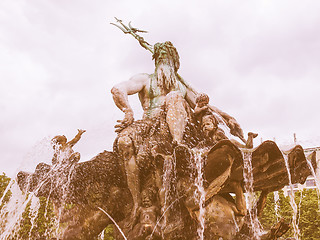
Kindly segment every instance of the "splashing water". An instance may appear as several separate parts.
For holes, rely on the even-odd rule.
[[[203,153],[203,151],[198,149],[193,151],[194,155],[195,165],[197,172],[196,178],[195,179],[195,183],[196,189],[194,193],[194,197],[198,203],[199,205],[199,217],[198,215],[199,226],[197,230],[198,236],[200,240],[204,240],[205,220],[205,206],[204,208],[205,200],[205,192],[203,184],[204,180],[203,175],[204,162]]]
[[[251,227],[254,239],[260,239],[262,232],[261,226],[257,216],[257,212],[255,206],[255,198],[253,184],[253,179],[252,158],[252,153],[250,152],[242,152],[243,154],[244,167],[243,170],[244,182],[246,202],[246,206],[248,210]]]
[[[21,228],[24,227],[24,239],[32,239],[32,233],[36,224],[36,219],[38,215],[38,211],[40,206],[39,198],[36,197],[34,193],[30,193],[26,194],[21,191],[17,182],[18,181],[12,179],[7,186],[0,200],[0,206],[3,206],[0,210],[0,229],[1,233],[0,240],[10,239],[14,238],[19,237]],[[48,139],[44,139],[39,142],[27,156],[31,161],[23,161],[22,163],[28,168],[32,167],[36,161],[40,160],[42,161],[53,152],[47,150],[51,148],[48,148]],[[27,189],[29,187],[31,178],[28,178],[26,182]],[[28,221],[29,228],[24,226],[24,221]]]
[[[294,233],[294,238],[297,240],[301,239],[299,237],[300,231],[297,222],[297,218],[298,210],[296,202],[295,204],[294,194],[294,190],[291,178],[290,167],[289,168],[288,156],[284,153],[283,152],[283,156],[285,163],[285,165],[287,170],[289,182],[290,191],[289,192],[290,204],[293,210],[292,220],[292,224]]]
[[[53,191],[59,191],[60,198],[59,200],[61,203],[56,212],[56,215],[54,219],[54,228],[56,229],[55,234],[57,239],[59,239],[63,234],[65,229],[61,228],[60,224],[64,209],[67,202],[67,200],[70,184],[71,179],[71,175],[74,169],[74,165],[69,164],[64,162],[59,162],[58,164],[54,165],[51,171],[49,172],[48,177],[52,179],[53,180],[51,183],[50,188],[50,192],[48,198],[55,192]]]
[[[27,205],[31,198],[27,198],[23,196],[18,186],[14,181],[13,184],[9,184],[10,186],[11,196],[8,202],[5,204],[1,210],[0,215],[0,223],[2,234],[1,232],[1,237],[0,239],[3,240],[7,239],[11,234],[16,234],[18,228],[16,227],[19,227],[21,218],[24,211]],[[16,199],[15,198],[23,200],[21,201],[16,201]],[[9,190],[5,191],[8,192]]]
[[[14,236],[19,236],[19,231],[23,226],[21,224],[24,219],[24,215],[27,214],[30,221],[30,229],[25,238],[28,239],[33,239],[33,233],[36,226],[36,218],[39,213],[40,203],[39,198],[35,196],[45,189],[49,193],[46,201],[44,217],[47,219],[47,215],[50,203],[50,197],[58,192],[59,196],[60,205],[57,216],[53,216],[53,226],[51,230],[46,228],[45,236],[51,238],[53,234],[52,230],[55,229],[55,238],[59,239],[64,230],[60,228],[60,220],[67,197],[71,179],[71,175],[75,165],[67,162],[66,159],[71,158],[69,153],[62,153],[58,156],[58,160],[57,164],[53,165],[49,171],[44,176],[37,186],[32,186],[33,192],[25,194],[21,191],[16,181],[12,179],[9,183],[0,200],[0,206],[4,205],[0,210],[0,229],[1,233],[0,240],[5,240]],[[36,152],[35,156],[31,155],[30,158],[45,156],[50,156],[50,152],[52,155],[52,148],[47,152],[45,152],[49,144],[42,141],[38,147],[39,151]],[[29,176],[26,181],[26,189],[29,189],[30,183],[33,177]],[[9,200],[5,202],[5,196],[11,193]],[[45,160],[45,162],[51,161],[51,158]]]
[[[104,240],[105,238],[105,230],[104,230],[99,234],[98,239],[100,240]]]
[[[31,240],[31,232],[34,226],[36,216],[40,205],[38,198],[31,193],[27,195],[23,194],[20,190],[18,184],[13,179],[11,184],[9,184],[6,190],[7,194],[10,190],[11,195],[8,202],[4,203],[2,208],[0,212],[0,222],[1,234],[0,239],[3,240],[7,239],[11,236],[18,235],[18,232],[23,219],[23,215],[28,207],[29,204],[29,214],[31,227],[28,234]]]

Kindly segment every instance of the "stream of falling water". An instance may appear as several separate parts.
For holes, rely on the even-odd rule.
[[[285,163],[285,165],[287,170],[289,182],[290,191],[289,192],[290,204],[293,210],[292,220],[292,224],[294,233],[294,238],[297,240],[301,239],[299,237],[299,235],[300,233],[297,221],[297,217],[298,211],[297,205],[295,202],[294,193],[293,189],[294,190],[291,178],[291,175],[288,160],[288,156],[284,153],[283,152],[283,156]]]
[[[99,234],[98,239],[100,240],[104,240],[105,238],[105,230],[104,230]]]
[[[300,198],[299,203],[298,207],[299,205],[298,209],[298,213],[299,215],[298,214],[297,225],[299,226],[301,211],[301,205],[303,196],[303,192],[301,190],[300,192]]]
[[[277,221],[278,222],[281,217],[280,215],[279,208],[280,210],[279,198],[280,200],[278,191],[274,191],[273,193],[275,205],[275,213]]]
[[[35,197],[33,197],[30,205],[30,209],[29,216],[31,216],[31,218],[30,222],[31,226],[29,232],[29,239],[32,239],[32,232],[36,224],[36,217],[38,213],[40,207],[40,203],[39,198]]]
[[[61,193],[59,201],[61,202],[61,206],[57,209],[57,211],[56,215],[54,219],[55,237],[58,239],[63,235],[64,229],[61,229],[60,224],[61,219],[67,198],[71,179],[71,175],[73,171],[75,165],[66,162],[65,159],[69,159],[70,155],[65,155],[63,154],[58,157],[60,158],[58,164],[54,165],[51,171],[50,172],[50,177],[54,180],[52,185],[51,183],[51,186],[49,195],[50,197],[54,190],[59,188],[60,193]]]
[[[163,206],[161,211],[163,215],[164,222],[163,226],[165,226],[167,221],[168,213],[165,212],[168,208],[172,199],[172,195],[174,191],[172,183],[174,181],[175,177],[176,169],[176,165],[173,157],[171,156],[166,156],[164,161],[163,172],[164,170],[162,181],[162,187],[160,195],[161,202],[163,203]]]
[[[34,212],[38,211],[39,205],[37,199],[33,194],[25,195],[21,192],[17,183],[12,179],[13,183],[9,184],[9,189],[6,189],[6,192],[10,191],[11,195],[10,199],[4,204],[0,212],[0,222],[1,234],[0,239],[5,240],[14,235],[18,233],[20,226],[22,217],[25,210],[28,204],[31,200],[31,204],[34,208]],[[35,216],[30,219],[33,224]]]
[[[197,172],[196,178],[195,179],[195,183],[196,189],[194,193],[194,197],[198,203],[199,205],[199,217],[198,215],[199,226],[197,230],[199,240],[203,240],[204,239],[205,221],[205,206],[204,208],[205,200],[205,192],[203,184],[204,180],[203,175],[204,162],[203,153],[204,152],[199,149],[193,151],[194,155],[195,165]]]
[[[243,170],[244,182],[246,202],[246,206],[248,210],[251,228],[253,235],[254,239],[259,240],[262,233],[262,231],[261,226],[257,216],[257,212],[255,206],[255,198],[253,184],[253,180],[252,159],[252,153],[250,152],[243,152],[243,156],[244,166]]]
[[[312,174],[312,175],[314,178],[316,186],[318,198],[318,208],[320,211],[320,180],[316,173],[315,169],[314,169],[310,160],[311,159],[306,158],[308,165],[309,168]]]
[[[0,200],[0,205],[1,207],[3,203],[4,204],[4,202],[3,202],[5,197],[8,193],[15,182],[15,181],[11,179],[4,192]]]

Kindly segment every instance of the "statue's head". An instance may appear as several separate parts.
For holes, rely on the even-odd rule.
[[[177,72],[180,66],[179,55],[176,48],[173,45],[170,41],[167,41],[163,43],[157,43],[154,45],[154,49],[153,58],[155,61],[155,65],[157,66],[161,63],[163,63],[168,64],[173,66],[175,71]]]
[[[207,94],[203,93],[199,93],[196,98],[196,103],[199,107],[203,107],[209,103],[209,96]]]
[[[145,189],[141,192],[141,196],[142,204],[144,207],[148,207],[152,206],[153,200],[152,201],[153,197],[151,191],[147,189]]]
[[[51,142],[54,144],[57,144],[62,145],[66,143],[67,142],[67,138],[63,135],[57,135],[59,136],[54,136],[56,137],[52,138]]]
[[[153,59],[155,59],[155,67],[156,65],[155,73],[157,77],[158,86],[163,90],[167,92],[171,91],[173,89],[178,89],[178,82],[177,71],[180,65],[178,52],[171,42],[168,41],[164,43],[156,43],[154,46],[154,50]]]
[[[214,115],[211,114],[203,116],[201,124],[202,130],[205,134],[206,135],[208,136],[214,133],[215,133],[218,128],[218,122]]]

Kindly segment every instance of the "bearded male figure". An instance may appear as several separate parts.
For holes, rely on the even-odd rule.
[[[123,120],[118,120],[119,124],[115,126],[116,130],[119,134],[116,144],[119,152],[124,161],[124,165],[128,186],[131,192],[134,203],[134,214],[140,205],[140,201],[139,162],[139,145],[135,142],[136,136],[132,135],[142,134],[138,127],[129,127],[134,121],[134,114],[128,100],[128,95],[130,95],[138,93],[140,101],[144,111],[143,118],[143,122],[148,122],[152,125],[164,110],[166,122],[173,141],[174,146],[182,144],[185,128],[187,123],[191,116],[191,111],[195,106],[196,94],[191,88],[187,86],[177,72],[180,65],[178,52],[171,42],[168,41],[164,43],[158,43],[154,45],[153,59],[155,60],[155,72],[152,74],[138,74],[134,76],[129,80],[116,85],[111,90],[115,104],[125,115]],[[230,128],[232,134],[236,134],[241,137],[243,134],[239,124],[231,116],[210,105],[211,110],[215,112],[221,116]]]

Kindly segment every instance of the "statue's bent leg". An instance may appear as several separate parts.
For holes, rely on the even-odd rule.
[[[234,192],[236,195],[236,200],[235,198],[236,203],[236,207],[238,211],[238,214],[243,216],[246,215],[247,210],[246,207],[246,201],[244,196],[244,192],[240,182],[233,181],[229,183],[233,188]]]
[[[126,136],[123,136],[118,139],[118,147],[120,154],[124,161],[125,170],[126,174],[128,187],[130,191],[133,198],[134,204],[133,210],[133,214],[134,216],[140,204],[140,190],[139,171],[138,166],[136,162],[136,158],[133,143],[130,137]]]
[[[183,137],[188,118],[188,115],[186,109],[185,101],[181,93],[177,91],[173,91],[166,95],[166,110],[167,114],[166,117],[166,121],[169,127],[170,132],[172,136],[174,142],[178,143],[176,144],[181,144]]]

